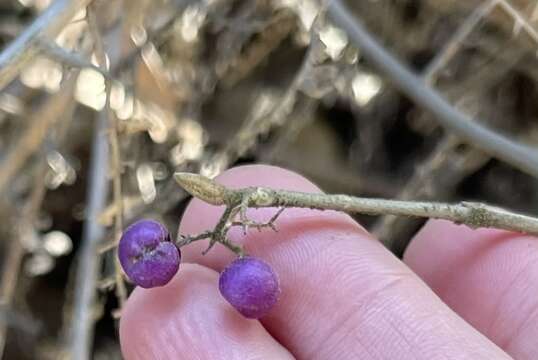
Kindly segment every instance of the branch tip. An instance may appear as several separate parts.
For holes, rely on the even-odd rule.
[[[222,205],[225,203],[227,191],[226,191],[225,187],[202,175],[183,172],[176,172],[173,177],[179,185],[187,192],[191,195],[213,205]]]

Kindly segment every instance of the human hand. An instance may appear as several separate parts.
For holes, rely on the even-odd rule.
[[[234,241],[244,244],[247,252],[268,262],[279,275],[282,291],[280,300],[270,314],[259,321],[243,318],[220,296],[218,289],[218,274],[235,256],[228,250],[217,245],[207,256],[200,256],[207,243],[200,241],[182,248],[183,262],[176,277],[165,287],[150,289],[136,288],[124,308],[120,325],[120,336],[122,351],[126,359],[354,359],[500,359],[514,357],[518,359],[536,359],[538,354],[538,243],[535,238],[496,230],[472,230],[443,221],[429,221],[408,247],[403,264],[347,215],[329,211],[322,212],[304,209],[286,209],[277,221],[278,232],[251,230],[245,237],[240,229],[232,229],[228,235]],[[220,182],[236,188],[255,185],[311,192],[320,190],[301,176],[279,168],[255,165],[230,169],[216,179]],[[185,211],[180,227],[181,234],[194,234],[213,228],[223,210],[194,199]],[[252,220],[265,221],[274,214],[274,209],[251,210],[247,213]]]

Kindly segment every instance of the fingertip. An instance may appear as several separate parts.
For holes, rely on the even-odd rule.
[[[445,220],[432,219],[428,221],[414,237],[404,253],[403,261],[435,290],[442,291],[455,269],[460,269],[473,260],[479,254],[487,251],[508,238],[513,238],[516,234],[503,230],[488,228],[473,229],[465,225],[461,225]]]
[[[410,244],[404,256],[404,262],[434,290],[441,299],[468,322],[515,358],[533,358],[538,350],[538,346],[534,340],[538,334],[537,320],[538,316],[538,302],[534,295],[538,290],[538,239],[524,234],[495,229],[474,229],[447,221],[431,220],[417,234]]]
[[[196,264],[183,264],[177,276],[164,287],[149,289],[136,288],[129,298],[122,312],[119,331],[122,353],[126,359],[166,359],[189,358],[207,359],[224,358],[231,359],[260,358],[268,354],[276,359],[290,358],[289,353],[268,334],[258,321],[248,320],[239,315],[220,295],[217,288],[218,274],[212,270]]]

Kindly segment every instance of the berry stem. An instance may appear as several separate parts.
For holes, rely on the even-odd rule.
[[[241,222],[233,222],[233,220],[240,211],[240,206],[227,206],[214,230],[204,232],[194,236],[179,236],[175,244],[180,248],[193,242],[206,239],[209,239],[209,246],[201,253],[204,255],[208,253],[217,242],[223,245],[240,257],[246,256],[242,246],[235,244],[226,237],[227,233],[232,226],[242,226],[245,224]]]

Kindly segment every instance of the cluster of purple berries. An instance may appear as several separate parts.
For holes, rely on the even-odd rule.
[[[181,251],[171,240],[170,234],[164,226],[157,221],[149,220],[141,220],[128,227],[123,234],[119,242],[118,253],[120,262],[125,272],[132,282],[143,288],[152,288],[166,285],[178,271],[181,258]],[[278,277],[270,266],[262,260],[247,256],[236,259],[219,276],[219,290],[222,295],[239,313],[248,318],[259,318],[267,314],[277,301],[280,293]]]

